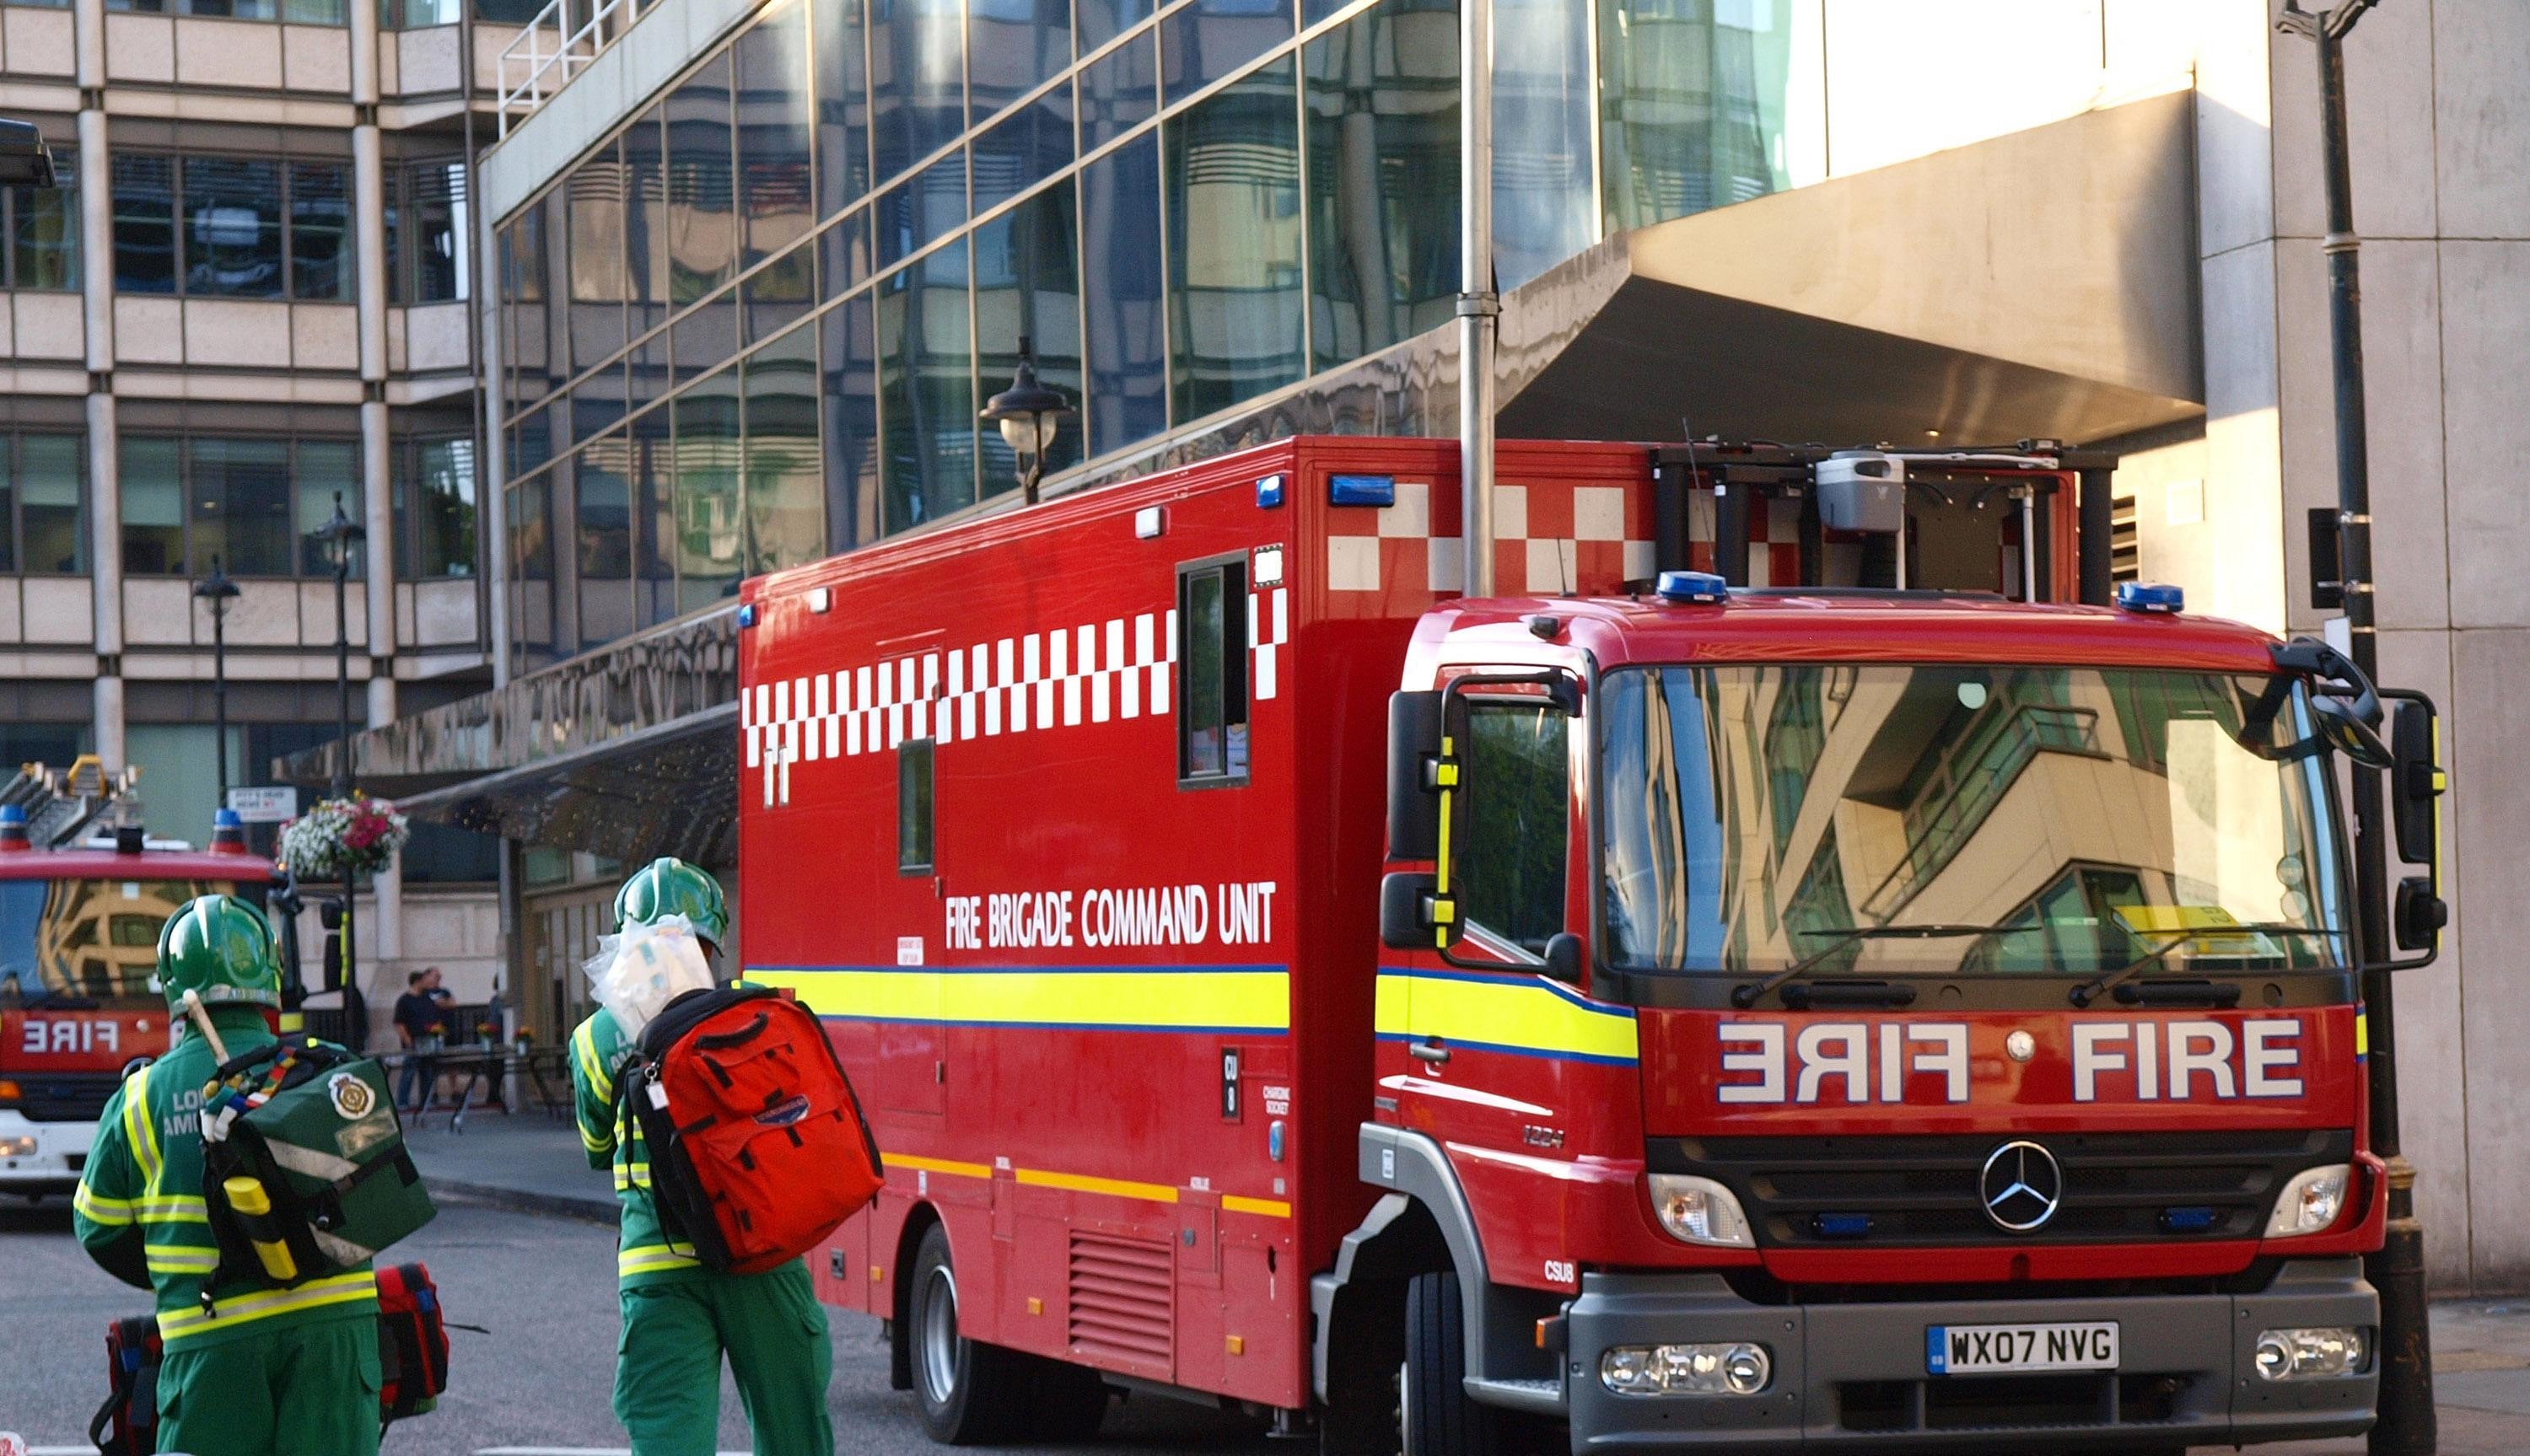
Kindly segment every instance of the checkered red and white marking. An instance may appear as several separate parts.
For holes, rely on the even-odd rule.
[[[1608,593],[1654,575],[1650,492],[1622,485],[1551,484],[1495,486],[1496,589],[1507,594],[1552,595]],[[1326,547],[1327,581],[1330,591],[1386,594],[1394,591],[1455,593],[1462,589],[1463,568],[1455,486],[1399,479],[1393,507],[1332,512]],[[1760,586],[1798,580],[1798,514],[1795,506],[1769,507],[1762,498],[1753,500],[1749,585]],[[1689,495],[1690,565],[1710,568],[1715,529],[1715,506],[1709,490]]]
[[[745,769],[761,773],[765,806],[789,804],[794,766],[893,750],[908,738],[946,745],[958,741],[1052,730],[1169,713],[1178,615],[1172,610],[893,657],[873,664],[757,683],[740,697]],[[1288,588],[1249,594],[1248,626],[1252,695],[1261,702],[1277,696],[1280,650],[1290,637]]]

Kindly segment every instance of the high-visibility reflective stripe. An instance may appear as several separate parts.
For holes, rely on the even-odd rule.
[[[624,1249],[619,1254],[619,1277],[672,1268],[699,1267],[699,1261],[691,1255],[689,1246],[664,1245],[654,1245]]]
[[[2359,1059],[2367,1057],[2369,1050],[2368,1014],[2359,1011],[2355,1016],[2354,1035],[2355,1055]]]
[[[146,1266],[151,1272],[182,1273],[208,1273],[216,1270],[221,1253],[216,1247],[152,1245],[145,1249]]]
[[[631,1187],[650,1187],[649,1164],[646,1160],[620,1164],[614,1170],[614,1186],[619,1192]]]
[[[611,1100],[614,1093],[614,1082],[596,1052],[590,1022],[583,1022],[573,1034],[574,1048],[585,1079],[601,1100]]]
[[[1375,997],[1375,1031],[1382,1040],[1435,1037],[1451,1045],[1561,1059],[1628,1065],[1639,1060],[1636,1019],[1630,1008],[1593,1001],[1555,980],[1520,970],[1499,974],[1381,970]]]
[[[134,1208],[138,1220],[144,1224],[192,1223],[207,1222],[207,1207],[202,1197],[166,1195],[147,1197],[135,1201]]]
[[[884,1156],[883,1162],[890,1168],[900,1167],[970,1178],[988,1178],[992,1176],[993,1169],[985,1164],[890,1153]]]
[[[96,1194],[84,1181],[74,1190],[73,1209],[93,1223],[109,1226],[131,1225],[135,1220],[135,1204],[131,1201],[104,1198]]]
[[[164,1344],[171,1348],[188,1339],[279,1316],[325,1307],[375,1301],[375,1281],[372,1272],[361,1271],[315,1280],[292,1289],[265,1291],[220,1300],[212,1310],[181,1309],[162,1312],[158,1317]]]
[[[894,967],[749,967],[748,981],[795,992],[799,1001],[821,1016],[861,1020],[1087,1030],[1277,1034],[1290,1029],[1290,977],[1285,966],[1182,966],[898,968]]]
[[[1102,1194],[1173,1204],[1179,1202],[1179,1189],[1173,1186],[1077,1174],[1021,1168],[1015,1171],[1016,1180],[1021,1184]]]
[[[124,1087],[124,1118],[126,1138],[145,1189],[154,1192],[162,1166],[154,1120],[149,1114],[147,1105],[148,1068],[144,1066],[128,1078]]]
[[[1287,1218],[1291,1216],[1291,1205],[1287,1202],[1225,1194],[1220,1205],[1225,1212],[1252,1213]]]

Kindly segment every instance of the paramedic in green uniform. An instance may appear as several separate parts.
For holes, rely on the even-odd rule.
[[[618,1267],[623,1324],[613,1407],[631,1436],[633,1456],[711,1456],[717,1444],[721,1362],[724,1350],[752,1429],[756,1456],[831,1456],[834,1446],[826,1400],[832,1359],[827,1321],[802,1260],[751,1276],[718,1272],[699,1265],[689,1246],[668,1237],[650,1192],[648,1157],[638,1125],[620,1103],[621,1075],[637,1051],[602,1007],[574,1031],[571,1046],[578,1127],[592,1166],[611,1167],[621,1204]],[[727,934],[727,908],[719,885],[702,870],[675,858],[660,858],[626,881],[615,904],[620,927],[650,924],[669,914],[686,916],[710,956]]]
[[[198,1109],[219,1058],[183,1008],[186,992],[195,993],[231,1057],[272,1044],[262,1009],[281,1005],[281,980],[269,928],[260,913],[236,897],[214,894],[192,899],[165,924],[157,947],[157,973],[171,1007],[172,1051],[130,1076],[106,1105],[74,1201],[75,1230],[94,1261],[127,1282],[153,1290],[165,1354],[157,1384],[158,1450],[200,1456],[374,1456],[380,1439],[378,1312],[369,1265],[283,1289],[254,1277],[217,1281],[218,1251],[207,1218]]]

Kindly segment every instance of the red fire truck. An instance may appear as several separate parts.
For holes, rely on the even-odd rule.
[[[1303,438],[894,542],[746,584],[742,624],[742,937],[747,976],[791,991],[826,1018],[886,1152],[889,1186],[818,1261],[826,1300],[888,1321],[897,1379],[944,1442],[1082,1434],[1118,1387],[1212,1401],[1339,1452],[1485,1453],[1543,1433],[1575,1451],[2057,1443],[2126,1450],[2356,1432],[2372,1420],[2377,1302],[2358,1262],[2383,1239],[2384,1172],[2366,1147],[2352,885],[2336,760],[2387,761],[2370,687],[2329,648],[2186,615],[2168,589],[2124,588],[2121,608],[2062,605],[2108,548],[2075,528],[2077,459],[2049,449],[1942,458],[1504,442],[1497,466],[1496,599],[1459,598],[1456,447],[1445,441]],[[2421,766],[2430,707],[2400,704],[2396,753]],[[2413,929],[2440,906],[2422,878],[2400,899]]]
[[[93,1139],[95,1121],[132,1060],[163,1054],[169,1042],[165,1000],[153,988],[157,941],[166,919],[192,896],[214,892],[242,893],[260,903],[271,878],[270,865],[251,855],[234,829],[216,836],[208,852],[146,837],[139,824],[118,823],[123,787],[90,757],[62,772],[30,766],[0,789],[0,1192],[34,1198],[72,1193]]]

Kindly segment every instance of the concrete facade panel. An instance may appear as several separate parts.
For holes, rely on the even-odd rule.
[[[298,583],[301,642],[308,647],[330,647],[335,640],[334,585],[329,581]],[[348,583],[345,601],[346,636],[354,648],[360,648],[366,645],[366,593],[358,580]],[[365,676],[365,672],[357,672],[356,675]]]
[[[23,638],[29,644],[92,645],[94,601],[90,583],[84,576],[28,576],[23,581]]]
[[[24,358],[77,360],[84,359],[85,329],[82,299],[79,294],[19,291],[10,295],[17,353]]]
[[[43,77],[72,78],[77,74],[76,33],[73,13],[68,10],[37,9],[16,4],[0,12],[0,57],[5,57],[6,72],[13,78]]]
[[[2209,257],[2267,240],[2275,235],[2269,27],[2263,6],[2248,4],[2200,6],[2197,75],[2199,246]]]
[[[185,362],[195,366],[267,367],[292,357],[293,343],[291,321],[293,305],[277,302],[219,299],[187,299],[184,304]]]
[[[171,578],[132,576],[125,579],[122,592],[126,641],[133,646],[189,646],[193,638],[190,580],[180,577]]]
[[[23,601],[19,581],[14,578],[0,579],[0,642],[15,644],[23,641]]]
[[[2504,0],[2439,0],[2433,7],[2436,34],[2436,176],[2442,197],[2442,235],[2453,238],[2530,239],[2530,186],[2524,186],[2525,159],[2530,157],[2530,86],[2524,83],[2523,57],[2530,54],[2530,7]]]
[[[402,310],[407,370],[421,373],[465,368],[470,353],[466,303],[451,303]]]
[[[2436,189],[2433,169],[2417,164],[2435,145],[2435,5],[2397,4],[2370,11],[2345,42],[2344,53],[2356,232],[2365,237],[2426,238],[2436,233]],[[2278,230],[2282,236],[2318,238],[2326,231],[2316,46],[2297,37],[2280,34],[2274,43],[2273,113]]]
[[[108,81],[168,84],[176,80],[174,20],[161,16],[108,14],[106,18],[106,60]]]
[[[279,89],[284,84],[280,27],[268,23],[188,18],[179,18],[175,34],[177,81],[184,85]]]
[[[283,26],[282,32],[284,82],[290,90],[346,93],[351,87],[351,35],[346,27],[302,26]]]
[[[2530,897],[2520,892],[2520,848],[2530,831],[2530,772],[2514,748],[2530,730],[2530,629],[2461,631],[2453,635],[2454,716],[2470,741],[2455,758],[2451,799],[2460,810],[2451,825],[2461,871],[2452,896],[2463,939],[2479,945],[2509,948],[2530,941]],[[2530,1220],[2518,1213],[2530,1201],[2530,1162],[2520,1153],[2530,1142],[2530,1098],[2521,1095],[2520,1028],[2530,1024],[2530,984],[2511,955],[2499,953],[2460,968],[2464,1009],[2461,1053],[2471,1069],[2486,1068],[2483,1082],[2473,1077],[2466,1106],[2470,1200],[2482,1214],[2470,1223],[2471,1268],[2478,1293],[2530,1283]]]
[[[2285,623],[2276,321],[2276,248],[2271,242],[2244,247],[2207,259],[2202,273],[2207,404],[2204,521],[2219,544],[2206,564],[2207,576],[2188,579],[2192,599],[2201,591],[2204,611],[2278,630]]]
[[[114,342],[118,363],[181,364],[185,362],[185,330],[184,305],[179,299],[118,296],[114,301]]]
[[[292,304],[291,339],[291,360],[297,368],[343,371],[358,369],[358,315],[355,304]]]
[[[476,583],[465,579],[414,582],[413,645],[424,647],[440,647],[468,644],[478,639]]]
[[[2445,451],[2454,465],[2448,480],[2450,599],[2455,627],[2530,626],[2530,573],[2521,568],[2530,556],[2530,497],[2517,476],[2523,461],[2530,461],[2530,418],[2521,384],[2522,360],[2530,357],[2530,242],[2453,242],[2440,243],[2446,404]]]
[[[300,587],[296,582],[263,580],[240,582],[241,594],[229,607],[226,629],[229,640],[234,644],[272,647],[296,647],[302,645],[299,604]]]
[[[463,78],[460,63],[460,27],[439,27],[396,32],[392,45],[381,48],[393,52],[392,94],[420,95],[454,91],[460,87]],[[387,78],[382,74],[382,84],[387,84]]]

